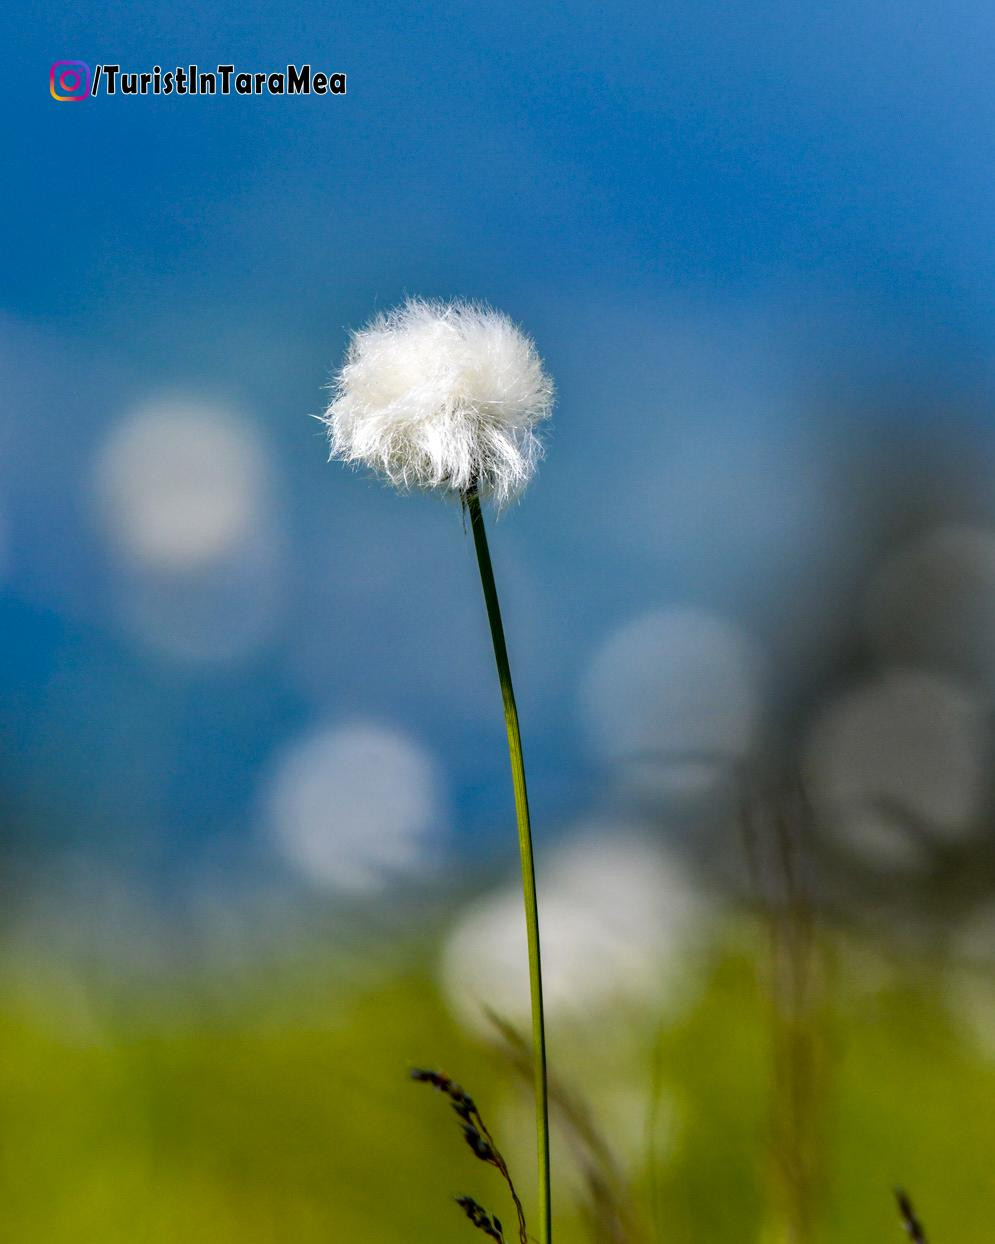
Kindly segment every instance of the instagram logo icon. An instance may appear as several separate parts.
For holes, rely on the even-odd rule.
[[[77,102],[89,98],[91,76],[89,67],[85,62],[72,60],[53,62],[50,72],[50,91],[53,98],[61,102]]]

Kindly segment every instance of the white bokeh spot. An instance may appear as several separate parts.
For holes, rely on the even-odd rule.
[[[320,731],[291,744],[278,760],[265,795],[268,824],[277,850],[297,873],[317,885],[346,891],[373,892],[404,876],[421,876],[432,869],[446,820],[439,772],[433,760],[421,746],[399,731],[372,725],[349,725]]]
[[[168,398],[150,403],[131,414],[112,430],[97,461],[95,479],[98,503],[108,537],[122,556],[141,567],[161,571],[186,571],[201,568],[229,555],[251,535],[259,522],[265,491],[265,471],[262,450],[251,427],[232,413],[198,401]]]
[[[755,742],[761,721],[761,661],[752,639],[733,623],[700,608],[678,607],[652,611],[622,626],[599,648],[586,674],[582,691],[582,708],[588,733],[596,752],[615,770],[623,786],[639,796],[692,796],[706,793],[726,779],[737,764],[746,758]]]
[[[912,871],[924,864],[930,840],[961,840],[968,836],[985,797],[988,766],[988,734],[984,705],[963,684],[929,671],[898,668],[843,693],[816,718],[804,748],[803,765],[811,796],[825,823],[854,852],[872,864]]]
[[[540,931],[542,942],[544,1002],[550,1020],[584,1020],[591,1012],[618,1004],[654,1008],[663,1000],[671,1013],[678,1012],[689,994],[688,951],[700,933],[707,906],[701,893],[681,867],[660,848],[623,827],[613,826],[585,832],[541,863],[539,874]],[[527,946],[521,887],[515,883],[479,898],[459,915],[444,944],[441,961],[441,982],[450,1009],[469,1029],[493,1036],[488,1011],[519,1027],[527,1026],[530,1010]]]

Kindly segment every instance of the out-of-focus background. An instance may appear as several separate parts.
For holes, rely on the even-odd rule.
[[[471,548],[458,510],[329,466],[316,412],[350,329],[409,294],[486,299],[533,334],[558,385],[558,407],[540,480],[491,530],[522,710],[539,852],[556,1109],[556,1202],[561,1239],[792,1242],[901,1238],[890,1189],[906,1183],[937,1240],[990,1241],[995,1130],[995,855],[991,725],[995,677],[995,251],[992,247],[995,23],[985,4],[712,5],[218,5],[183,6],[28,6],[6,33],[7,144],[0,358],[0,1237],[14,1241],[460,1241],[474,1234],[450,1199],[464,1191],[513,1222],[501,1184],[465,1150],[443,1100],[406,1081],[411,1065],[443,1066],[474,1094],[533,1205],[529,1100],[514,1034],[528,1019],[514,833],[499,705]],[[49,65],[55,60],[276,71],[292,63],[348,73],[347,97],[50,98]]]

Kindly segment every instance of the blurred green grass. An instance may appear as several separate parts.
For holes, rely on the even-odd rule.
[[[468,1192],[508,1221],[513,1218],[498,1179],[464,1148],[444,1100],[407,1079],[411,1065],[441,1066],[471,1090],[507,1154],[528,1207],[534,1182],[526,1090],[501,1054],[469,1040],[448,1017],[431,978],[432,948],[424,945],[356,983],[337,982],[333,959],[315,956],[313,973],[296,971],[292,984],[266,975],[221,993],[193,989],[170,1006],[140,990],[114,993],[90,986],[84,1024],[40,981],[32,991],[5,977],[0,1007],[0,1239],[55,1244],[93,1240],[106,1244],[224,1243],[465,1241],[476,1238],[451,1199]],[[875,990],[855,986],[841,970],[818,1020],[826,1067],[816,1146],[821,1166],[814,1241],[901,1240],[890,1191],[899,1181],[911,1191],[933,1239],[990,1244],[995,1216],[995,1064],[972,1045],[942,1002],[942,968],[905,961]],[[714,960],[694,1011],[660,1033],[646,1020],[611,1024],[593,1015],[581,1041],[554,1029],[550,1056],[596,1108],[620,1088],[648,1108],[657,1040],[663,1092],[658,1194],[661,1240],[677,1243],[785,1239],[771,1192],[771,1009],[758,982],[758,965],[737,933]],[[633,1202],[648,1209],[652,1196],[644,1150],[615,1134],[609,1121],[606,1138],[629,1156]],[[558,1240],[586,1239],[579,1206],[564,1194],[578,1182],[563,1171],[559,1181]]]

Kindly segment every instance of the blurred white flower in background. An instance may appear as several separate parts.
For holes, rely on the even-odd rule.
[[[553,387],[532,341],[505,315],[481,305],[458,301],[446,303],[412,299],[352,334],[345,363],[334,380],[333,399],[325,414],[333,457],[374,468],[398,488],[442,489],[458,494],[477,484],[481,494],[503,505],[529,483],[543,449],[534,428],[552,413]]]
[[[174,659],[186,662],[222,662],[244,657],[268,636],[281,607],[279,542],[271,502],[271,488],[262,447],[251,425],[230,411],[189,398],[167,396],[137,409],[112,430],[95,465],[95,491],[101,527],[114,554],[116,607],[128,630],[141,642]]]
[[[963,684],[930,671],[896,668],[841,694],[815,719],[803,749],[803,767],[810,796],[826,825],[851,851],[872,865],[914,871],[927,863],[929,842],[967,839],[986,797],[990,757],[985,705]]]
[[[869,590],[866,609],[867,625],[873,645],[887,661],[930,665],[995,685],[995,532],[989,529],[950,524],[940,526],[900,548],[883,567]]]
[[[354,724],[319,731],[292,743],[278,759],[263,796],[271,840],[288,864],[300,875],[318,886],[360,893],[377,891],[406,876],[422,877],[436,866],[447,819],[441,776],[432,757],[418,743],[399,731],[375,725]]]
[[[244,542],[259,524],[265,491],[264,454],[250,426],[227,411],[187,398],[163,398],[136,411],[114,428],[103,448],[95,471],[98,500],[108,536],[123,555],[150,569],[165,571],[187,570],[218,561]]]
[[[625,826],[583,827],[580,835],[541,861],[538,873],[545,1004],[550,1021],[589,1021],[592,1011],[604,1011],[618,1004],[655,1014],[662,1005],[672,1017],[694,996],[692,961],[710,907],[690,877],[664,850]],[[493,1036],[488,1010],[517,1027],[527,1028],[530,1012],[525,926],[520,885],[508,885],[475,901],[459,915],[444,943],[440,968],[443,991],[451,1010],[470,1030]]]
[[[623,790],[641,799],[706,796],[727,781],[757,743],[762,717],[762,662],[752,639],[732,622],[700,608],[675,607],[650,612],[618,628],[597,651],[583,680],[582,712],[593,747],[613,771]]]

